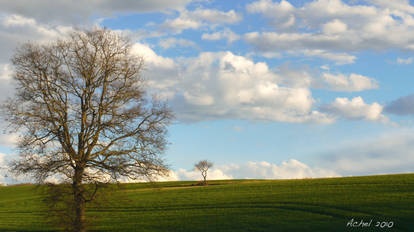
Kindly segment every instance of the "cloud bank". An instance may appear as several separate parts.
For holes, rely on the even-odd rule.
[[[265,62],[256,62],[244,56],[235,55],[231,52],[202,52],[197,57],[181,58],[174,60],[157,55],[149,46],[137,43],[134,47],[134,53],[144,58],[150,72],[144,73],[151,87],[159,93],[161,97],[169,101],[176,113],[178,118],[183,121],[193,121],[223,119],[240,119],[262,121],[303,122],[329,123],[334,120],[323,113],[313,109],[314,99],[307,83],[302,84],[283,81],[287,77],[270,69]],[[299,77],[298,82],[304,82]],[[302,71],[297,74],[303,76]]]
[[[145,13],[148,12],[160,12],[170,10],[179,10],[184,9],[187,4],[191,2],[191,0],[150,0],[128,1],[115,1],[107,0],[93,1],[77,0],[73,1],[57,0],[40,0],[36,1],[26,0],[17,0],[15,1],[3,1],[1,5],[1,11],[10,14],[15,14],[24,15],[44,23],[74,24],[83,23],[89,20],[92,16],[99,17],[111,17],[117,14]]]
[[[320,168],[313,168],[295,159],[291,159],[287,161],[284,161],[280,164],[276,164],[263,161],[257,162],[251,161],[240,165],[236,164],[221,165],[213,168],[208,172],[208,180],[225,179],[298,179],[307,178],[330,177],[337,177],[340,175],[334,171]],[[200,180],[201,176],[198,171],[192,170],[179,169],[171,173],[169,180]]]
[[[257,49],[264,52],[287,52],[306,53],[322,58],[335,61],[334,53],[351,57],[348,53],[363,51],[385,51],[393,49],[410,52],[414,50],[414,19],[412,15],[414,7],[410,5],[410,1],[387,1],[377,0],[369,1],[373,5],[346,3],[340,0],[317,0],[308,2],[297,8],[287,1],[283,0],[279,2],[268,0],[260,0],[247,5],[246,10],[251,14],[259,14],[268,20],[273,27],[266,31],[260,32],[249,32],[244,35],[245,41]],[[354,59],[343,60],[341,64],[352,63]],[[330,56],[321,56],[324,52],[329,52]]]

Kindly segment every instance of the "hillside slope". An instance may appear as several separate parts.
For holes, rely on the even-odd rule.
[[[117,189],[111,191],[99,207],[90,206],[87,211],[87,216],[94,219],[90,225],[90,231],[180,231],[184,232],[211,231],[414,231],[414,174],[296,180],[237,180],[211,181],[209,186],[191,186],[194,182],[166,182],[154,184],[123,184]],[[0,187],[0,231],[51,231],[59,229],[50,225],[44,216],[47,210],[42,203],[40,193],[33,185]],[[353,220],[359,224],[361,220],[368,223],[372,219],[371,226],[350,228],[347,223]],[[391,222],[381,224],[391,228],[376,227],[377,222]]]

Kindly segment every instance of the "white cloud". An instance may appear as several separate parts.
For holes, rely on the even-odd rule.
[[[333,52],[331,51],[341,47],[336,47],[337,41],[343,38],[333,35],[326,35],[322,34],[318,35],[313,35],[309,33],[287,33],[265,32],[261,33],[253,32],[244,35],[245,40],[257,48],[259,52],[265,53],[274,52],[284,52],[290,55],[297,56],[301,55],[318,57],[324,59],[333,61],[338,65],[354,63],[356,57],[343,52]]]
[[[321,106],[322,110],[333,114],[334,115],[341,116],[347,119],[356,120],[364,119],[370,121],[385,122],[383,123],[389,122],[388,118],[382,114],[383,106],[375,102],[371,104],[365,103],[362,97],[355,97],[350,100],[346,98],[336,98],[335,101],[329,104],[322,107]]]
[[[409,13],[410,14],[414,14],[414,7],[411,5],[409,0],[395,0],[391,1],[387,0],[367,0],[370,2],[378,6],[392,10],[396,10]]]
[[[310,50],[307,49],[300,51],[304,54],[302,55],[313,57],[317,57],[328,60],[334,61],[336,65],[341,65],[354,63],[354,62],[356,59],[356,57],[352,55],[350,55],[346,53],[334,53],[327,51],[318,49]]]
[[[36,24],[37,24],[35,20],[30,18],[26,18],[22,16],[18,15],[9,15],[9,16],[4,18],[2,22],[3,26],[7,28],[11,27],[20,26],[27,26],[25,25],[32,26],[36,26]]]
[[[144,60],[145,64],[149,65],[150,66],[154,66],[168,69],[169,67],[170,69],[174,67],[174,62],[173,60],[169,58],[165,58],[156,54],[149,46],[149,45],[139,43],[135,43],[132,47],[131,49],[131,53],[135,55],[141,56]]]
[[[316,57],[335,62],[336,65],[341,65],[350,64],[354,63],[357,58],[356,56],[347,53],[341,52],[331,52],[327,50],[317,49],[307,49],[305,48],[289,50],[289,48],[280,49],[276,51],[260,50],[253,53],[258,56],[262,56],[268,58],[281,58],[285,55],[289,55],[288,56],[301,58],[306,57]],[[247,38],[245,34],[244,38]]]
[[[283,57],[282,53],[276,52],[262,52],[258,53],[254,53],[255,55],[259,55],[270,59],[273,58],[281,58]]]
[[[176,33],[180,33],[184,30],[189,29],[197,29],[201,27],[210,25],[214,27],[214,26],[222,24],[233,24],[238,22],[242,20],[242,15],[238,14],[233,10],[228,11],[226,12],[213,9],[197,9],[193,11],[182,10],[177,18],[173,19],[169,19],[164,22],[161,26],[162,29],[168,30]]]
[[[353,73],[347,76],[343,74],[336,74],[336,75],[329,73],[323,73],[322,75],[322,79],[325,83],[327,86],[327,88],[336,91],[348,91],[346,92],[360,91],[378,88],[378,85],[375,79],[367,77],[362,75],[356,74]]]
[[[160,90],[153,94],[155,94],[162,99],[169,99],[174,96],[175,92],[174,86],[178,85],[180,81],[179,74],[180,70],[176,63],[175,63],[173,59],[168,58],[157,55],[148,45],[139,43],[135,43],[132,47],[131,52],[132,54],[140,56],[144,59],[144,70],[143,74],[145,79],[147,79],[148,83],[153,89]]]
[[[228,52],[202,52],[198,57],[170,59],[158,55],[147,45],[137,43],[133,47],[133,52],[144,57],[147,72],[143,72],[153,92],[157,94],[163,99],[168,101],[179,121],[197,121],[223,119],[241,119],[259,121],[276,121],[300,123],[308,122],[313,123],[330,123],[336,120],[337,114],[324,110],[330,114],[313,110],[315,101],[310,90],[315,78],[305,69],[300,69],[281,66],[276,70],[270,70],[266,63],[259,62],[255,63],[251,59]],[[353,74],[346,76],[338,73],[338,76],[329,76],[327,88],[344,91],[360,91],[369,87],[364,76]],[[374,87],[374,81],[368,78],[368,82]],[[368,120],[374,120],[373,116],[369,116]]]
[[[225,30],[212,33],[211,34],[207,33],[202,34],[202,39],[205,40],[217,40],[226,39],[229,44],[241,38],[240,37],[240,36],[229,29],[227,27]]]
[[[0,12],[11,14],[17,14],[27,16],[43,23],[76,24],[83,23],[89,20],[92,16],[99,17],[110,17],[120,13],[120,14],[124,14],[150,12],[160,12],[170,10],[170,9],[179,10],[183,9],[192,0],[151,0],[129,1],[113,1],[109,0],[91,1],[78,0],[72,1],[40,0],[36,1],[26,0],[20,0],[18,1],[2,1]]]
[[[335,171],[317,168],[312,168],[305,164],[299,161],[294,159],[287,160],[289,161],[284,161],[279,165],[262,161],[263,162],[249,162],[245,165],[233,171],[237,173],[236,175],[241,178],[247,178],[270,179],[287,179],[304,178],[327,177],[334,177],[339,175]]]
[[[328,71],[330,70],[330,67],[327,65],[323,65],[319,67],[321,68],[320,69]]]
[[[164,39],[159,42],[159,46],[160,46],[164,49],[166,49],[173,48],[178,46],[183,47],[197,47],[196,43],[190,40],[182,39],[183,38],[177,39],[172,37],[170,38]]]
[[[241,21],[242,20],[242,16],[241,15],[236,13],[234,10],[230,10],[226,12],[213,9],[197,9],[197,10],[190,12],[189,13],[190,17],[194,18],[208,22],[215,24],[233,24]]]
[[[246,6],[247,12],[252,13],[261,13],[267,17],[272,19],[274,24],[280,29],[291,28],[296,22],[296,18],[294,14],[295,8],[292,4],[285,0],[279,2],[274,2],[274,3],[270,0],[262,0],[260,1],[254,2]]]
[[[284,85],[296,88],[311,88],[309,87],[315,88],[314,84],[317,74],[311,69],[307,66],[300,66],[292,65],[289,63],[284,63],[277,67],[276,68],[274,72],[277,74],[279,82]]]
[[[186,16],[180,16],[180,17],[173,20],[166,20],[161,26],[161,28],[172,31],[176,33],[180,33],[184,30],[189,29],[197,29],[199,28],[204,24],[200,21],[199,21],[189,18]]]
[[[127,29],[117,30],[111,30],[117,33],[121,34],[130,38],[132,42],[133,41],[143,41],[144,39],[151,38],[162,37],[167,35],[167,33],[159,31],[154,30],[150,30],[144,29],[140,28],[142,29],[132,30]]]
[[[394,1],[372,0],[375,5],[357,4],[348,4],[340,0],[316,0],[306,3],[300,7],[295,7],[286,1],[274,2],[267,0],[260,0],[247,5],[247,11],[251,13],[258,13],[275,22],[276,31],[264,32],[253,32],[245,34],[245,40],[259,50],[265,52],[279,52],[283,51],[298,52],[305,50],[318,50],[327,51],[332,54],[336,53],[361,51],[370,50],[381,51],[393,49],[407,51],[412,51],[414,47],[414,19],[412,15],[414,7],[407,1]],[[329,57],[322,57],[317,53],[313,54],[322,58],[329,59]],[[343,63],[353,63],[348,61]]]
[[[188,171],[184,169],[181,168],[174,172],[175,176],[176,174],[177,180],[200,180],[203,178],[202,177],[199,171],[194,170]],[[207,177],[208,180],[212,180],[229,179],[233,179],[233,177],[225,174],[222,170],[215,168],[213,168],[209,170]]]
[[[400,64],[411,64],[413,62],[413,58],[411,57],[405,59],[401,58],[397,58],[397,63]]]
[[[320,69],[323,69],[322,73],[318,70],[312,69],[306,66],[298,67],[291,67],[286,63],[277,67],[277,74],[281,77],[280,82],[289,86],[296,87],[303,87],[315,89],[323,89],[332,91],[353,92],[368,90],[378,88],[378,82],[373,78],[367,77],[362,75],[353,73],[349,74],[337,73],[333,74],[329,72],[330,68],[326,65],[321,66]]]
[[[272,121],[295,122],[315,122],[328,123],[334,120],[325,114],[312,109],[314,101],[311,92],[307,86],[284,86],[279,84],[282,77],[277,73],[271,71],[265,63],[260,62],[256,63],[246,57],[234,55],[230,52],[203,52],[198,57],[188,58],[181,58],[174,62],[169,59],[162,63],[162,59],[168,59],[156,55],[148,46],[135,45],[143,49],[139,50],[147,56],[150,72],[146,73],[151,86],[156,91],[163,94],[168,99],[170,104],[174,109],[179,119],[186,121],[238,118],[238,119]]]
[[[38,22],[32,18],[25,17],[20,15],[2,15],[0,18],[0,49],[2,52],[0,55],[0,63],[7,64],[14,51],[17,46],[29,40],[35,42],[45,43],[57,38],[61,38],[66,35],[71,31],[72,31],[72,27],[60,26],[54,26],[47,24],[43,24]],[[2,66],[3,71],[4,73],[5,66]]]
[[[327,23],[323,24],[322,28],[324,33],[329,34],[338,34],[345,33],[347,30],[347,25],[341,21],[337,19],[334,20]]]
[[[287,161],[283,161],[280,165],[263,161],[259,162],[255,162],[251,161],[240,165],[236,164],[218,165],[217,167],[213,167],[208,173],[207,177],[209,180],[224,179],[295,179],[306,178],[329,177],[335,177],[339,176],[336,172],[328,169],[314,168],[294,159],[291,159]],[[171,174],[179,180],[200,180],[201,176],[199,172],[194,170],[189,171],[184,169],[179,169]]]
[[[270,17],[277,17],[282,15],[284,16],[288,15],[294,11],[295,7],[287,1],[283,0],[278,3],[279,2],[273,2],[270,0],[263,0],[255,2],[254,2],[246,6],[247,11],[250,13],[263,13],[265,16]]]
[[[16,134],[1,134],[0,137],[0,146],[12,148],[13,147],[16,145],[18,139],[18,135]]]

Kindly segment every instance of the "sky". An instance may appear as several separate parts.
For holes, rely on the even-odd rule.
[[[133,41],[132,53],[144,58],[145,68],[142,74],[148,82],[148,94],[155,94],[169,105],[177,118],[169,128],[169,147],[163,156],[171,169],[171,175],[166,180],[200,179],[200,175],[192,169],[197,160],[209,159],[215,165],[208,175],[212,179],[235,178],[300,178],[365,175],[414,172],[414,26],[414,1],[402,0],[248,0],[244,1],[184,0],[98,1],[31,0],[17,0],[0,2],[0,101],[13,96],[12,67],[10,59],[17,46],[27,41],[43,43],[65,37],[75,29],[105,27],[127,36]],[[19,136],[12,134],[1,134],[0,139],[0,182],[9,183],[17,180],[4,175],[8,161],[15,158],[14,143]],[[0,122],[1,127],[6,128],[5,122]]]

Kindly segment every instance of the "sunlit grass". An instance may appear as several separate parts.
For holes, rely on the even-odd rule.
[[[100,207],[92,206],[88,207],[87,216],[94,219],[90,225],[90,230],[103,231],[107,230],[120,231],[183,231],[187,232],[206,231],[365,231],[385,231],[385,229],[376,228],[374,223],[368,228],[346,228],[347,222],[353,218],[358,220],[393,221],[394,225],[391,231],[412,231],[414,227],[414,173],[404,175],[396,175],[338,178],[294,180],[238,180],[210,181],[208,186],[191,186],[194,182],[166,182],[154,184],[122,184],[120,188],[110,191],[105,200],[100,202]],[[35,231],[55,230],[44,216],[48,210],[42,204],[42,196],[35,186],[0,186],[0,230]]]

